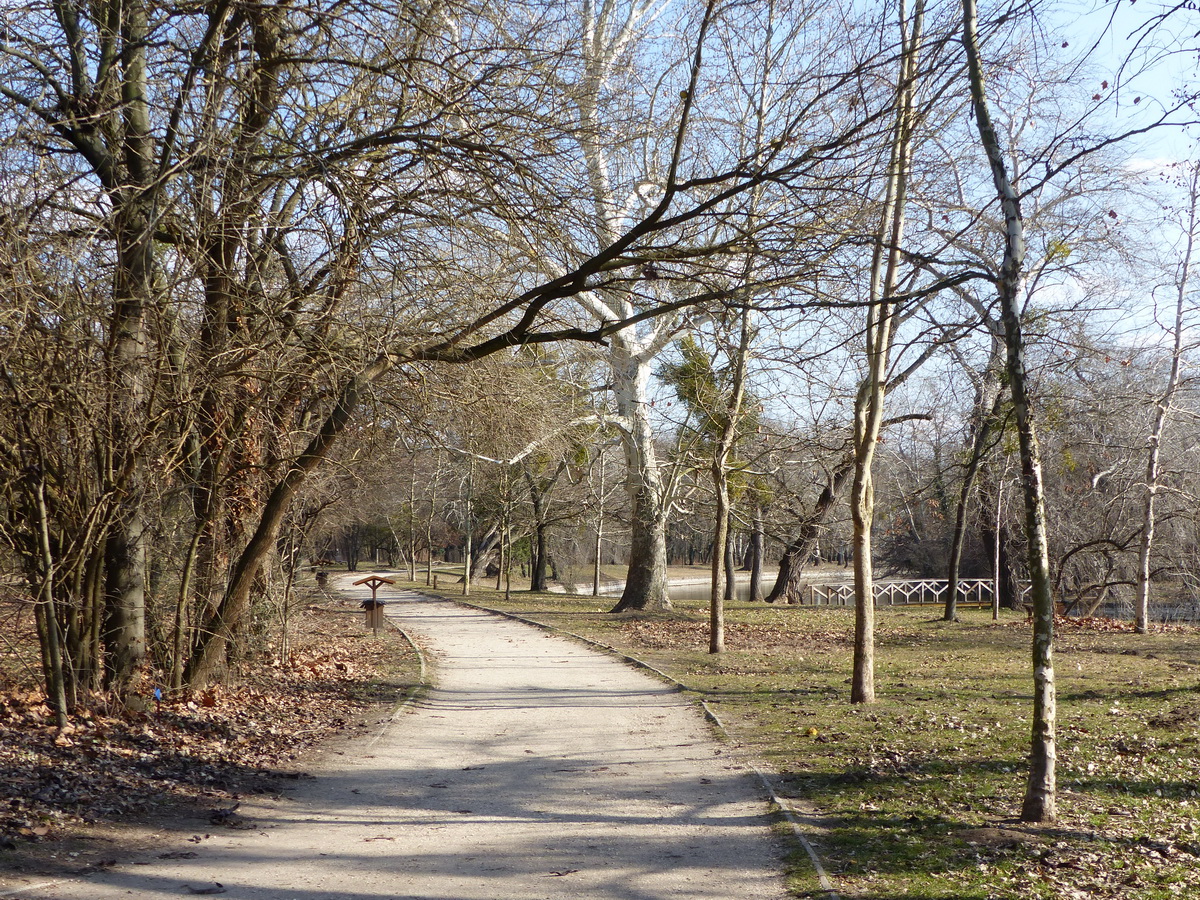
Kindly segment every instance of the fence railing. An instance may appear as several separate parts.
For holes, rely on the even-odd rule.
[[[945,580],[924,579],[877,582],[873,585],[875,606],[920,605],[936,605],[945,603],[949,582]],[[819,606],[854,606],[854,587],[851,582],[842,582],[809,583],[803,604]],[[958,604],[969,606],[991,606],[995,583],[990,579],[961,579],[958,583]],[[1021,585],[1022,600],[1029,593],[1029,585]]]

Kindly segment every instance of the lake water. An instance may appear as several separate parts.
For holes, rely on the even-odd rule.
[[[711,596],[711,582],[707,583],[692,583],[671,585],[668,592],[670,599],[674,602],[701,602],[709,600]],[[749,581],[739,580],[736,585],[736,600],[745,601],[749,599],[750,586]],[[770,585],[766,585],[763,590],[769,590]]]
[[[710,597],[710,582],[688,582],[671,584],[668,590],[669,598],[674,602],[686,602],[693,603],[707,601]],[[601,584],[600,595],[608,597],[619,597],[623,590],[623,584]],[[749,600],[749,582],[745,580],[739,580],[736,586],[736,596],[739,601]],[[577,586],[579,592],[590,593],[590,586]],[[766,584],[763,590],[768,590],[771,584]]]

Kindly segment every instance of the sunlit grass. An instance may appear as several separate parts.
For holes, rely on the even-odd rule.
[[[963,609],[960,624],[944,623],[937,608],[879,610],[877,625],[877,702],[867,707],[849,704],[853,611],[736,603],[726,608],[728,650],[717,656],[707,654],[707,608],[682,602],[670,613],[611,615],[613,598],[521,593],[506,602],[503,594],[477,587],[467,600],[520,615],[621,649],[677,679],[715,710],[736,742],[774,771],[784,794],[816,807],[821,822],[812,835],[842,896],[956,898],[1182,897],[1200,895],[1200,634],[1190,629],[1145,635],[1061,627],[1057,642],[1059,817],[1054,825],[1030,826],[1018,823],[1031,725],[1030,631],[1023,614],[1007,612],[994,624],[988,611]],[[803,876],[807,863],[797,856],[797,873]]]

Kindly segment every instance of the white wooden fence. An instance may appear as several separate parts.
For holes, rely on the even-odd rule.
[[[949,584],[947,580],[924,579],[877,582],[873,585],[875,606],[920,605],[944,605]],[[852,582],[839,582],[811,583],[807,586],[807,596],[802,601],[805,605],[826,606],[854,606],[854,587]],[[991,606],[994,582],[990,579],[961,579],[958,583],[958,604],[968,606]],[[1029,593],[1029,585],[1021,585],[1022,599]]]

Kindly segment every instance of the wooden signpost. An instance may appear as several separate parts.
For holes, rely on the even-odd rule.
[[[366,614],[366,625],[376,631],[384,625],[384,608],[386,601],[379,600],[376,595],[378,590],[381,586],[395,584],[394,580],[377,575],[371,575],[353,582],[355,586],[366,585],[371,589],[371,599],[363,601],[361,605]]]

